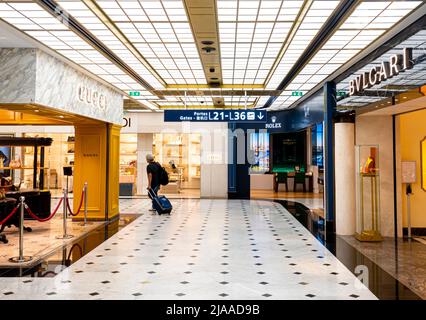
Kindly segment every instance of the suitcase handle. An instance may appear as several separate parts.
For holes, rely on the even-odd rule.
[[[151,198],[159,197],[157,196],[159,195],[155,195],[154,190],[153,192],[152,188],[148,188],[148,193]]]

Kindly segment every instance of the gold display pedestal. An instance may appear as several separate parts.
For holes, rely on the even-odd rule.
[[[361,205],[361,212],[360,216],[361,222],[361,230],[363,231],[355,233],[355,238],[360,241],[371,242],[378,242],[383,241],[383,238],[378,230],[379,230],[379,204],[378,181],[378,173],[360,173]],[[364,181],[365,179],[370,180],[370,188],[371,214],[371,225],[373,229],[364,229],[365,225],[364,214],[365,214]]]
[[[361,233],[357,233],[355,234],[355,238],[360,241],[367,242],[378,242],[383,241],[383,238],[379,232],[375,230],[365,230]]]

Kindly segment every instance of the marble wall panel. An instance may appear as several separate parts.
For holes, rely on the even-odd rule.
[[[123,117],[123,96],[115,91],[94,80],[53,57],[41,51],[37,51],[36,97],[35,98],[36,103],[56,108],[68,112],[85,116],[91,118],[121,125]],[[105,107],[100,107],[98,102],[96,105],[92,96],[92,102],[83,101],[79,99],[79,90],[86,87],[92,94],[97,91],[97,96],[105,95]]]
[[[123,95],[93,79],[63,62],[37,49],[15,48],[13,49],[0,49],[0,103],[16,103],[37,104],[51,108],[115,124],[122,125],[123,113]],[[82,99],[81,90],[91,94]],[[99,102],[100,96],[104,97],[104,104]]]
[[[35,96],[36,60],[36,49],[0,48],[0,103],[30,103],[34,102]]]

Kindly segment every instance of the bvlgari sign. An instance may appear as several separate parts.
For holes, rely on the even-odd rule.
[[[78,97],[79,101],[89,104],[101,109],[101,110],[105,110],[106,108],[106,99],[105,95],[102,94],[97,91],[87,87],[87,86],[83,85],[79,85],[78,90]]]
[[[374,66],[367,72],[357,76],[356,78],[350,81],[349,95],[351,96],[360,94],[366,89],[373,87],[373,86],[382,82],[399,74],[399,73],[412,68],[413,67],[412,48],[404,48],[402,54],[394,54],[389,57],[389,61],[382,61],[380,66]]]

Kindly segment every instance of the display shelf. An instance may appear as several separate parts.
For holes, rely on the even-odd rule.
[[[0,170],[22,170],[20,169],[25,170],[32,170],[35,168],[33,167],[0,167]],[[47,167],[37,167],[38,170],[42,169],[45,170],[50,169]]]
[[[138,153],[137,152],[137,134],[122,134],[120,138],[120,144],[121,148],[120,153],[120,161],[119,166],[120,176],[119,180],[120,184],[120,195],[131,195],[134,193],[137,179],[137,168],[136,166]],[[128,191],[131,189],[131,192]],[[128,186],[131,185],[131,187]]]

